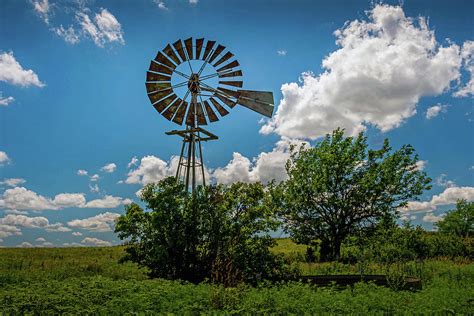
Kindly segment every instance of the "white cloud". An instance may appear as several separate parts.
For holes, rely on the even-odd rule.
[[[43,217],[30,217],[22,215],[8,214],[8,215],[2,218],[0,218],[0,224],[5,225],[13,226],[17,226],[29,228],[44,228],[48,226],[49,222],[47,218]]]
[[[98,193],[100,192],[100,188],[99,188],[98,184],[92,185],[89,184],[89,188],[92,193]]]
[[[281,89],[283,96],[275,116],[260,129],[263,134],[275,133],[292,138],[306,138],[315,139],[322,136],[338,127],[344,127],[351,136],[371,125],[384,132],[397,127],[416,113],[416,105],[421,97],[438,95],[449,89],[451,82],[457,80],[460,76],[461,59],[458,46],[454,44],[444,47],[439,45],[423,17],[415,19],[406,17],[401,7],[378,4],[368,13],[368,21],[351,21],[335,32],[339,48],[324,59],[322,65],[325,71],[319,77],[308,72],[302,74],[300,84],[292,82],[282,85]]]
[[[465,70],[469,73],[470,78],[466,85],[454,93],[453,95],[457,97],[463,97],[474,96],[474,41],[466,41],[463,45],[461,52],[461,56],[463,60],[463,66]]]
[[[70,228],[66,227],[61,223],[56,223],[48,225],[45,229],[48,232],[68,232],[72,231]]]
[[[85,237],[81,242],[81,243],[92,246],[97,246],[101,247],[106,246],[111,246],[112,244],[110,242],[106,241],[96,238],[90,237]]]
[[[105,165],[104,165],[100,170],[107,173],[113,173],[116,169],[117,167],[115,163],[109,163]]]
[[[39,79],[36,73],[34,73],[32,69],[26,70],[18,63],[13,55],[13,52],[5,53],[0,53],[0,80],[11,84],[26,87],[31,85],[39,87],[44,87],[45,85]]]
[[[0,152],[0,166],[4,165],[10,162],[10,159],[6,153],[7,152],[1,151]]]
[[[285,56],[287,55],[287,51],[285,50],[277,50],[277,55],[280,56]]]
[[[433,215],[430,211],[429,213],[425,214],[422,219],[425,222],[435,223],[439,221],[443,218],[445,214],[444,214],[437,216]]]
[[[431,119],[437,116],[442,112],[445,113],[447,108],[447,105],[438,104],[428,108],[426,112],[426,117],[427,119]]]
[[[46,242],[46,239],[42,237],[39,237],[34,240],[37,242]]]
[[[58,210],[71,207],[84,208],[114,208],[123,204],[129,204],[131,200],[108,195],[100,199],[97,199],[87,202],[84,193],[62,193],[58,194],[52,199],[40,195],[35,192],[22,187],[16,187],[14,188],[5,190],[2,197],[0,200],[0,207],[3,208],[13,210],[31,210],[35,211],[50,210]]]
[[[125,44],[121,27],[121,25],[118,21],[113,14],[112,14],[106,9],[101,9],[100,13],[96,14],[93,22],[86,12],[78,12],[76,15],[83,32],[93,40],[95,44],[99,47],[104,47],[104,44],[109,43],[117,42],[121,44]]]
[[[84,230],[99,232],[105,232],[112,231],[114,222],[121,214],[116,213],[106,212],[89,218],[81,219],[76,219],[68,222],[68,226],[75,228],[86,229]]]
[[[108,195],[107,195],[101,199],[97,199],[87,202],[84,207],[87,208],[114,208],[121,205],[122,204],[128,200],[124,200],[120,197],[116,197]]]
[[[189,0],[189,4],[192,5],[196,5],[198,2],[198,0]]]
[[[454,187],[456,186],[455,182],[451,180],[446,180],[447,176],[446,174],[442,174],[436,178],[434,182],[434,184],[438,186],[450,188],[448,187]]]
[[[18,227],[10,225],[5,225],[0,223],[0,238],[3,238],[15,235],[22,235],[21,231]]]
[[[431,200],[422,202],[418,201],[409,201],[407,207],[399,209],[402,212],[414,212],[431,211],[436,210],[438,206],[443,205],[453,205],[459,200],[463,199],[469,202],[474,201],[474,187],[448,187],[441,193],[437,195],[432,196]]]
[[[422,171],[423,170],[424,170],[428,162],[429,161],[424,160],[420,160],[416,162],[416,170]]]
[[[238,153],[233,153],[233,159],[225,166],[221,168],[217,168],[212,174],[213,178],[219,183],[228,184],[239,181],[244,182],[254,182],[259,181],[263,183],[266,183],[274,179],[279,182],[287,178],[285,167],[285,165],[290,156],[290,145],[293,144],[298,148],[302,145],[308,145],[307,143],[297,140],[291,140],[287,138],[283,138],[275,144],[275,146],[271,152],[262,152],[257,157],[253,158],[252,162],[247,158]]]
[[[133,166],[136,166],[139,161],[135,155],[134,157],[132,157],[131,161],[127,164],[127,168],[129,169]]]
[[[73,232],[72,235],[75,236],[81,236],[84,235],[80,232]]]
[[[29,248],[34,246],[30,243],[25,241],[25,242],[20,243],[22,244],[17,245],[17,247],[24,248]]]
[[[49,18],[51,7],[48,0],[33,0],[32,3],[35,11],[46,24],[49,24]]]
[[[15,100],[14,98],[10,96],[6,97],[3,97],[2,92],[0,92],[0,106],[7,106]]]
[[[98,181],[100,178],[101,177],[97,174],[95,174],[90,177],[90,181]]]
[[[166,177],[170,176],[174,176],[175,174],[179,159],[178,157],[172,157],[170,162],[166,162],[154,156],[150,155],[151,156],[146,156],[141,159],[140,163],[136,169],[130,170],[124,183],[131,184],[142,184],[144,185],[157,182]]]
[[[0,181],[0,185],[6,185],[12,187],[14,187],[18,185],[22,184],[26,182],[26,180],[21,178],[9,178],[7,179],[2,180],[4,181]]]
[[[164,1],[162,0],[153,0],[153,2],[157,5],[159,9],[164,10],[168,10],[168,9]]]
[[[80,34],[75,30],[73,26],[69,26],[68,28],[64,28],[63,25],[58,26],[60,27],[55,27],[51,29],[55,34],[64,39],[67,43],[72,44],[76,44],[80,42]]]
[[[77,175],[82,176],[87,176],[88,174],[88,172],[86,170],[80,169],[77,171]]]

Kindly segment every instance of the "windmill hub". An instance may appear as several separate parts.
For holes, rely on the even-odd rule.
[[[188,88],[190,92],[194,94],[198,94],[200,92],[199,79],[199,74],[193,73],[190,78],[188,82]]]
[[[183,179],[188,189],[190,185],[193,191],[198,178],[205,186],[205,172],[202,154],[201,142],[219,138],[215,135],[205,130],[200,126],[215,122],[228,114],[238,104],[268,117],[272,117],[274,104],[272,92],[237,89],[243,87],[242,74],[239,62],[233,58],[234,54],[227,50],[226,47],[210,40],[189,38],[183,41],[179,40],[172,44],[168,44],[151,62],[146,77],[146,87],[148,96],[154,108],[167,119],[179,125],[186,125],[185,130],[174,130],[165,134],[172,135],[177,135],[183,138],[180,157],[176,174],[177,179]],[[196,169],[200,169],[201,175],[196,174]],[[177,81],[172,84],[172,77]],[[185,90],[181,95],[180,89]],[[211,73],[205,71],[209,69]]]

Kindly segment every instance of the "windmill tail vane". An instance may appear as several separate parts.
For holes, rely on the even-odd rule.
[[[234,55],[223,46],[211,40],[189,38],[184,41],[180,40],[168,45],[151,60],[149,69],[146,74],[146,88],[149,99],[155,109],[168,120],[180,125],[185,125],[185,129],[168,131],[166,135],[179,135],[182,139],[182,143],[176,178],[184,183],[188,189],[194,192],[197,181],[201,180],[202,184],[206,186],[205,173],[201,142],[217,140],[217,136],[201,127],[217,121],[228,114],[237,104],[271,118],[274,110],[273,92],[238,89],[243,87],[242,74],[238,60],[233,59]]]

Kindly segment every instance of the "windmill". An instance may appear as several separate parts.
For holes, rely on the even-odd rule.
[[[182,180],[188,188],[194,191],[198,178],[196,172],[200,172],[202,183],[206,184],[201,142],[217,140],[217,136],[201,127],[217,121],[222,117],[226,116],[235,105],[240,105],[271,118],[274,107],[273,93],[271,92],[238,89],[243,87],[242,72],[239,68],[240,64],[226,47],[210,40],[189,38],[183,41],[178,40],[157,53],[156,57],[152,60],[146,75],[146,87],[148,96],[154,108],[167,119],[181,126],[185,125],[185,129],[168,131],[166,135],[177,135],[182,137],[182,145],[175,178]]]

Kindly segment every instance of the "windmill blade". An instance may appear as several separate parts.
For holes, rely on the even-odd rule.
[[[232,108],[238,103],[235,101],[233,101],[226,97],[221,94],[215,94],[217,98],[223,102],[225,104],[231,108]]]
[[[176,111],[183,101],[181,98],[177,98],[177,100],[162,113],[161,113],[166,119],[171,120]]]
[[[218,73],[219,78],[234,77],[241,76],[243,75],[241,70],[236,71],[230,72]]]
[[[216,67],[229,59],[234,56],[234,54],[230,52],[228,52],[223,56],[215,63],[214,64],[213,66]]]
[[[225,49],[225,46],[223,46],[219,44],[216,49],[211,56],[209,60],[209,63],[212,63],[215,58]]]
[[[236,60],[234,60],[234,61],[230,63],[225,66],[224,66],[219,69],[217,69],[217,71],[218,73],[223,71],[227,69],[232,69],[230,68],[238,67],[240,65],[238,61]]]
[[[220,87],[218,87],[217,90],[218,90],[225,95],[230,96],[236,98],[240,97],[239,96],[238,92],[224,88]]]
[[[150,100],[151,103],[153,104],[158,101],[166,97],[171,94],[172,94],[172,90],[171,88],[163,91],[155,92],[148,94],[148,96]]]
[[[146,84],[146,88],[148,93],[155,92],[164,91],[170,89],[171,89],[171,83],[169,82],[162,82],[158,83],[152,82],[153,83],[147,82]]]
[[[179,65],[181,62],[176,54],[172,48],[170,44],[168,44],[163,51],[164,53],[176,63],[176,65]]]
[[[274,107],[274,103],[273,96],[272,92],[259,91],[245,90],[238,90],[237,93],[238,94],[237,103],[250,109],[263,115],[271,118],[273,113]]]
[[[203,103],[205,107],[206,112],[210,121],[210,122],[214,122],[219,120],[217,116],[207,101],[204,101]]]
[[[241,81],[219,81],[219,84],[223,84],[225,85],[237,87],[241,88],[243,86],[243,82]]]
[[[188,102],[184,101],[179,107],[172,121],[177,124],[182,125],[183,120],[188,106]]]
[[[208,56],[216,42],[217,41],[208,41],[206,45],[206,47],[203,55],[202,60],[206,60]]]
[[[173,46],[176,50],[181,58],[181,59],[183,62],[186,61],[186,56],[183,47],[182,42],[183,41],[179,40],[174,43],[173,42]]]
[[[204,40],[204,38],[201,38],[196,40],[196,54],[195,59],[200,59],[200,54],[203,46]]]
[[[173,93],[166,98],[153,104],[153,105],[158,112],[160,113],[174,101],[176,100],[177,96]]]
[[[185,43],[186,49],[188,56],[189,60],[192,60],[193,58],[193,47],[192,36],[184,41]]]
[[[165,74],[172,75],[173,71],[169,68],[162,64],[158,64],[156,61],[151,61],[150,65],[149,70],[155,72],[160,72]]]
[[[176,68],[176,65],[172,62],[164,55],[160,52],[158,52],[155,58],[155,60],[162,64],[166,65],[167,66],[172,69]]]
[[[160,74],[154,73],[147,71],[147,75],[146,80],[148,82],[168,81],[171,81],[171,77]]]
[[[212,97],[209,99],[213,105],[222,117],[228,114],[229,112]]]
[[[207,125],[207,121],[206,121],[204,112],[202,106],[203,105],[199,102],[196,103],[197,121],[198,125]]]

